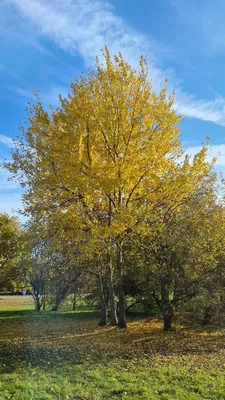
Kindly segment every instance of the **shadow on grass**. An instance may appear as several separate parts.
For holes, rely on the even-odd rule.
[[[67,342],[72,340],[77,334],[82,336],[83,331],[88,335],[94,327],[98,328],[98,322],[100,319],[100,313],[91,311],[64,312],[62,311],[55,312],[49,311],[36,312],[32,310],[9,310],[0,312],[0,327],[1,331],[0,342],[0,373],[12,372],[19,368],[27,366],[39,366],[47,368],[57,367],[61,363],[79,364],[81,358],[80,349],[75,346],[71,349]]]
[[[79,352],[71,351],[59,348],[60,349],[49,349],[43,346],[32,348],[34,347],[26,345],[20,346],[10,343],[6,343],[2,349],[0,346],[0,374],[11,373],[19,369],[35,367],[40,367],[45,370],[49,370],[57,368],[64,364],[76,365],[81,364],[82,361],[79,358]]]
[[[100,318],[100,312],[96,311],[75,311],[77,312],[71,311],[56,311],[58,312],[52,311],[43,311],[37,312],[33,310],[12,310],[8,311],[4,310],[5,311],[0,311],[0,321],[19,320],[26,320],[30,321],[37,320],[48,320],[67,319],[80,320],[87,319],[87,320],[91,319]]]
[[[221,336],[218,343],[218,335],[211,335],[207,339],[199,338],[196,341],[196,335],[190,336],[187,341],[185,337],[179,337],[174,333],[170,332],[170,343],[168,340],[168,335],[165,341],[155,333],[150,336],[130,341],[129,346],[135,346],[135,350],[130,351],[127,346],[123,334],[120,330],[117,340],[112,341],[112,335],[108,335],[109,348],[98,347],[88,332],[84,339],[88,344],[84,346],[79,342],[75,345],[66,344],[61,336],[56,337],[60,345],[54,347],[48,346],[40,340],[39,345],[30,343],[5,343],[0,346],[0,374],[5,373],[11,373],[19,369],[35,367],[40,367],[44,370],[53,370],[64,365],[78,365],[87,362],[91,365],[102,363],[107,365],[107,363],[119,359],[126,362],[134,358],[142,363],[143,358],[147,358],[150,365],[154,366],[156,358],[171,358],[180,356],[199,357],[203,358],[203,365],[208,355],[218,355],[218,351],[224,348],[225,336]],[[104,341],[105,332],[99,331],[98,335],[99,343]],[[120,346],[123,342],[124,347]],[[204,344],[200,341],[204,340]]]
[[[114,327],[107,327],[99,328],[97,324],[99,317],[99,313],[93,312],[56,312],[48,312],[36,313],[32,311],[8,311],[0,313],[4,315],[9,314],[9,319],[1,323],[0,352],[0,373],[10,373],[18,369],[37,367],[48,371],[67,365],[76,365],[86,362],[93,364],[106,363],[119,359],[128,362],[133,358],[141,362],[144,357],[150,364],[154,365],[156,359],[183,357],[199,358],[203,364],[207,356],[217,356],[221,350],[224,350],[225,336],[223,331],[204,330],[197,327],[193,329],[180,328],[176,331],[166,333],[162,332],[162,324],[156,321],[132,320],[125,331]],[[10,319],[10,315],[16,317]]]
[[[189,357],[201,359],[203,364],[205,358],[212,355],[216,357],[225,347],[225,335],[223,330],[218,331],[211,327],[203,329],[202,327],[178,327],[177,331],[166,333],[162,331],[162,322],[146,314],[142,315],[133,313],[129,314],[128,319],[129,324],[126,330],[108,326],[100,328],[98,324],[100,313],[95,311],[60,311],[56,312],[48,311],[36,312],[32,310],[2,310],[0,314],[0,373],[10,373],[16,370],[33,367],[40,367],[44,370],[53,370],[66,365],[76,365],[86,362],[93,364],[105,363],[119,359],[126,362],[132,359],[140,360],[147,359],[153,366],[156,359],[164,358]]]

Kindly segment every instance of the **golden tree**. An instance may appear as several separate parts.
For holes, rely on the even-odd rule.
[[[204,146],[191,163],[188,157],[182,162],[180,158],[182,153],[178,124],[181,118],[173,109],[174,95],[167,96],[166,81],[158,95],[153,91],[145,60],[141,57],[139,71],[135,71],[123,58],[121,54],[111,59],[109,50],[105,47],[102,64],[97,58],[95,70],[90,69],[86,75],[78,78],[72,83],[70,92],[66,98],[60,97],[61,106],[55,110],[45,111],[37,96],[37,102],[29,108],[28,123],[22,130],[22,138],[13,153],[14,162],[7,166],[20,181],[22,185],[27,185],[28,189],[24,197],[25,209],[43,220],[47,219],[53,213],[67,214],[73,224],[91,233],[93,248],[100,242],[105,244],[104,251],[107,260],[106,267],[108,275],[111,307],[111,323],[116,325],[117,321],[114,298],[113,277],[116,273],[119,296],[119,317],[118,326],[126,327],[123,282],[123,238],[133,230],[145,229],[145,216],[154,211],[164,203],[169,207],[175,207],[188,197],[211,168],[205,160],[206,150]]]

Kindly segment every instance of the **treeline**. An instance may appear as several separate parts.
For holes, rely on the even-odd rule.
[[[12,153],[13,162],[4,164],[17,180],[27,189],[23,197],[25,214],[31,217],[24,233],[24,241],[21,262],[16,264],[33,288],[37,311],[41,309],[44,297],[51,292],[55,310],[69,293],[75,293],[83,290],[98,294],[102,313],[101,326],[109,322],[122,328],[126,328],[126,298],[132,296],[138,301],[147,302],[154,300],[162,312],[165,330],[171,329],[174,314],[188,303],[194,313],[201,308],[203,322],[208,323],[214,316],[223,311],[224,303],[224,218],[223,185],[213,171],[215,161],[208,163],[206,145],[192,158],[183,152],[178,123],[182,119],[174,110],[174,93],[167,95],[167,81],[158,94],[153,91],[145,60],[141,58],[138,72],[133,70],[120,54],[113,58],[105,47],[102,64],[97,58],[95,68],[71,83],[69,95],[65,98],[60,97],[60,108],[45,110],[37,95],[36,102],[28,108],[28,117]]]

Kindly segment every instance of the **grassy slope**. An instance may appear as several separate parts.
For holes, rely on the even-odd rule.
[[[201,400],[225,399],[225,368],[224,331],[191,329],[180,327],[175,332],[163,333],[160,322],[147,320],[134,320],[129,322],[127,331],[114,328],[97,328],[98,315],[94,313],[48,312],[36,313],[32,311],[32,301],[27,299],[0,299],[0,399],[26,400],[69,399],[141,399],[156,400],[160,399]]]

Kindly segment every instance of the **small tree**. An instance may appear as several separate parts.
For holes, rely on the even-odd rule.
[[[217,270],[220,257],[224,250],[224,223],[225,219],[224,209],[217,203],[214,183],[215,179],[215,175],[209,175],[209,177],[203,181],[198,190],[193,196],[170,213],[164,208],[162,211],[163,222],[155,232],[154,240],[151,232],[149,238],[144,239],[145,244],[143,254],[145,257],[147,268],[150,269],[150,279],[156,282],[155,287],[158,288],[156,292],[163,315],[164,325],[164,330],[171,330],[174,312],[185,300],[195,297],[198,292],[198,286],[211,288],[206,283],[210,276],[212,280],[216,269]]]
[[[23,245],[22,240],[22,234],[19,223],[17,219],[6,214],[0,214],[0,289],[13,289],[13,281],[16,277],[18,273],[16,267],[20,252]]]

